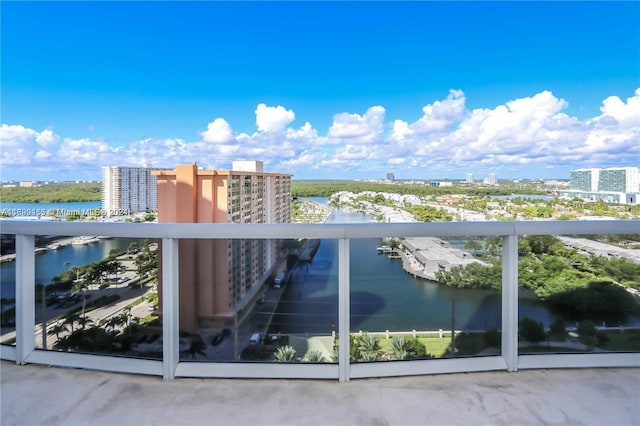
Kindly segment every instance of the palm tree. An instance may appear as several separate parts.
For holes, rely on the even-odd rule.
[[[133,242],[129,245],[128,252],[130,253],[134,253],[138,251],[139,250],[139,246],[137,242]]]
[[[287,345],[278,348],[275,354],[276,360],[279,362],[294,362],[296,359],[296,350],[291,346]]]
[[[122,317],[118,315],[113,315],[115,316],[112,316],[106,321],[105,326],[108,330],[109,327],[113,331],[115,331],[115,328],[123,324],[123,319]]]
[[[54,335],[54,333],[56,337],[56,341],[60,339],[59,334],[68,330],[67,324],[65,322],[61,323],[59,322],[55,324],[54,324],[48,332],[48,335]]]
[[[303,359],[307,362],[314,363],[318,363],[325,362],[323,354],[318,350],[311,350],[309,351],[308,351]]]
[[[114,248],[110,250],[109,255],[110,258],[116,258],[120,253],[120,249],[116,248]]]
[[[85,315],[86,301],[86,292],[93,277],[93,273],[86,274],[82,279],[78,279],[74,280],[72,290],[72,294],[81,294],[83,302],[82,305],[82,317],[86,316]],[[77,267],[74,267],[78,273]]]
[[[198,354],[203,356],[206,354],[205,350],[206,346],[203,340],[199,334],[191,338],[189,346],[186,350],[182,351],[183,354],[189,356],[194,360]]]
[[[131,308],[130,306],[126,306],[122,311],[119,316],[121,320],[121,324],[124,324],[125,328],[128,328],[131,318]]]
[[[397,239],[392,238],[388,240],[387,240],[386,244],[393,250],[397,249],[399,247],[399,243]]]
[[[73,314],[69,314],[65,319],[65,324],[69,324],[71,327],[71,333],[75,332],[74,331],[74,324],[79,321],[80,317],[81,316],[77,313],[71,313]]]
[[[93,320],[85,316],[83,316],[77,319],[82,331],[84,331],[87,325],[89,325],[93,323]]]

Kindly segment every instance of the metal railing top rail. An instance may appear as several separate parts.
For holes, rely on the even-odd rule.
[[[40,235],[97,236],[103,235],[115,237],[146,238],[251,238],[255,239],[278,238],[342,238],[351,239],[384,237],[457,236],[557,235],[593,234],[640,234],[640,220],[548,221],[435,222],[384,223],[266,224],[248,224],[228,223],[218,224],[156,223],[68,222],[0,220],[0,233],[7,234]]]

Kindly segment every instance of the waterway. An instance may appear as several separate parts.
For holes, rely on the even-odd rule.
[[[133,242],[142,240],[127,238],[104,239],[96,243],[84,245],[68,245],[55,250],[50,250],[35,256],[35,283],[48,285],[55,276],[73,266],[79,266],[106,258],[112,249],[126,249]],[[0,203],[0,210],[11,214],[14,219],[24,220],[29,219],[36,220],[47,212],[54,210],[61,212],[70,212],[75,211],[84,212],[101,207],[101,201],[93,202],[47,203]],[[5,298],[15,298],[15,262],[2,262],[0,266],[0,297]]]
[[[108,256],[111,250],[115,248],[122,250],[128,248],[131,243],[141,241],[140,239],[126,238],[115,238],[111,239],[103,239],[98,242],[84,245],[71,245],[64,246],[56,250],[49,250],[41,254],[37,254],[35,258],[35,283],[40,284],[49,285],[54,277],[60,273],[74,266],[78,266],[104,259]],[[10,262],[4,262],[0,264],[0,286],[2,298],[15,298],[15,261]]]
[[[401,260],[396,260],[377,254],[376,247],[381,244],[378,238],[367,239],[355,239],[350,241],[350,275],[351,291],[350,295],[351,331],[391,331],[451,329],[452,319],[457,330],[483,330],[501,327],[501,296],[499,290],[457,289],[413,277],[403,271]],[[338,288],[337,241],[324,239],[321,243],[312,263],[298,266],[293,272],[271,326],[271,332],[294,333],[325,333],[337,330],[337,292]],[[548,325],[556,318],[534,295],[523,293],[520,298],[519,317],[527,316]],[[337,211],[328,218],[327,223],[351,223],[368,221],[369,217],[363,214]]]
[[[478,330],[501,326],[501,296],[497,290],[456,289],[413,277],[403,272],[401,260],[392,260],[377,254],[376,247],[381,244],[378,238],[350,240],[351,331],[389,331],[450,329],[453,321],[456,329]],[[271,332],[302,333],[327,333],[337,329],[337,296],[338,282],[337,241],[324,239],[312,262],[298,266],[293,272],[271,326]],[[74,265],[80,265],[106,258],[113,248],[124,249],[137,239],[105,239],[97,243],[85,245],[69,245],[56,250],[51,250],[36,256],[36,283],[48,285],[56,275]],[[527,316],[548,325],[556,318],[535,296],[521,291],[519,310],[519,317]],[[0,265],[1,298],[15,298],[15,262],[5,262]],[[328,216],[327,223],[351,223],[366,222],[370,219],[366,214],[337,211]],[[63,203],[45,207],[38,204],[26,204],[15,208],[30,209],[46,208],[67,209],[88,209],[96,207],[95,203],[74,203],[73,207]],[[316,202],[326,205],[327,198],[311,198]],[[632,318],[626,323],[640,323],[640,318]],[[1,208],[8,208],[9,203],[3,203]]]

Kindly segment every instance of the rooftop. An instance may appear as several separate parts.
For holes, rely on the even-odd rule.
[[[637,369],[594,369],[528,370],[515,373],[499,372],[353,380],[347,383],[317,380],[180,379],[168,381],[155,377],[58,368],[38,365],[18,366],[13,362],[1,361],[1,424],[5,426],[18,425],[197,425],[214,424],[237,425],[360,425],[418,425],[518,425],[535,424],[640,425],[640,376]]]

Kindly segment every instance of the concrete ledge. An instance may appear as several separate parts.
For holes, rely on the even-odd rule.
[[[514,425],[537,424],[640,425],[640,375],[638,369],[621,369],[531,370],[516,373],[494,372],[353,380],[348,383],[314,380],[180,379],[165,381],[158,377],[109,373],[32,365],[20,366],[4,360],[1,365],[1,424],[5,426],[18,425],[210,425],[364,425],[377,424],[400,425]]]

